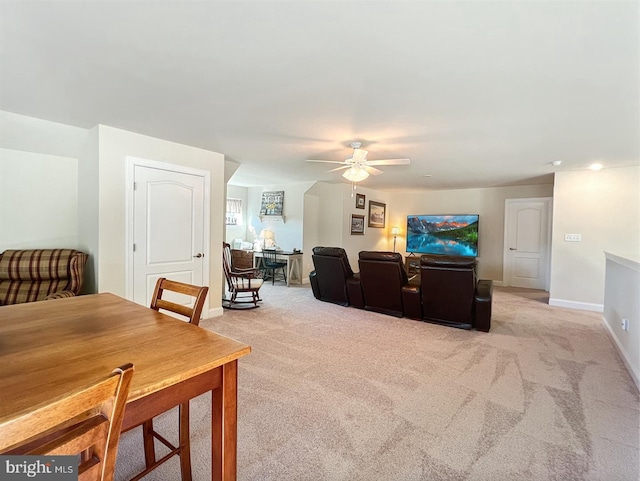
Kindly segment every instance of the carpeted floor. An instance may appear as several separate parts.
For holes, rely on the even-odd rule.
[[[239,361],[238,481],[396,481],[427,480],[530,481],[612,480],[638,481],[639,475],[640,404],[638,391],[601,324],[601,314],[547,306],[545,292],[495,288],[491,333],[459,330],[407,319],[401,319],[316,301],[308,287],[263,286],[263,301],[261,308],[248,311],[225,311],[224,316],[201,321],[201,326],[252,345],[253,353]],[[208,394],[191,401],[193,480],[210,480]],[[144,466],[140,429],[122,435],[116,480],[128,479]],[[177,458],[144,478],[171,481],[180,479]],[[176,409],[160,417],[156,427],[172,439],[177,433]]]

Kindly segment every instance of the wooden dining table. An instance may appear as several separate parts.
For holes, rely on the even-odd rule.
[[[217,481],[232,481],[236,479],[237,413],[237,363],[239,358],[250,353],[250,346],[150,309],[109,293],[97,294],[0,307],[0,425],[48,404],[63,394],[89,384],[119,366],[129,362],[134,364],[134,372],[126,407],[122,430],[127,430],[179,404],[208,391],[212,391],[211,412],[211,479]],[[0,450],[17,443],[21,439],[0,439]]]

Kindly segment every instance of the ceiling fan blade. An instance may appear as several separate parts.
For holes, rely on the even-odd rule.
[[[410,159],[406,158],[401,158],[403,159],[389,159],[373,160],[367,161],[367,165],[409,165],[410,163]]]
[[[383,173],[383,171],[373,167],[371,167],[368,165],[363,165],[363,167],[362,168],[367,172],[372,175],[379,175]]]
[[[332,172],[341,170],[350,168],[349,164],[344,166],[338,167],[330,170],[326,172]]]
[[[324,163],[328,163],[343,164],[343,165],[347,164],[346,162],[336,161],[322,160],[308,159],[307,162],[313,162]]]

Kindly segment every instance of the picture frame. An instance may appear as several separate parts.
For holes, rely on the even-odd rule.
[[[267,192],[262,192],[262,198],[261,202],[260,215],[270,215],[283,216],[283,209],[284,191],[269,191]]]
[[[365,209],[365,204],[366,198],[364,194],[356,194],[356,206],[354,206],[358,209]]]
[[[377,228],[384,228],[386,219],[386,204],[378,202],[373,201],[369,201],[368,222],[368,227]]]
[[[352,214],[351,217],[350,231],[351,235],[364,235],[365,219],[365,215]]]

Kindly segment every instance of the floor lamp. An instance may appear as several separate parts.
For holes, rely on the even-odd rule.
[[[397,227],[392,227],[391,231],[391,235],[392,233],[394,240],[393,251],[395,254],[396,250],[396,240],[397,236],[399,233],[399,228]]]

